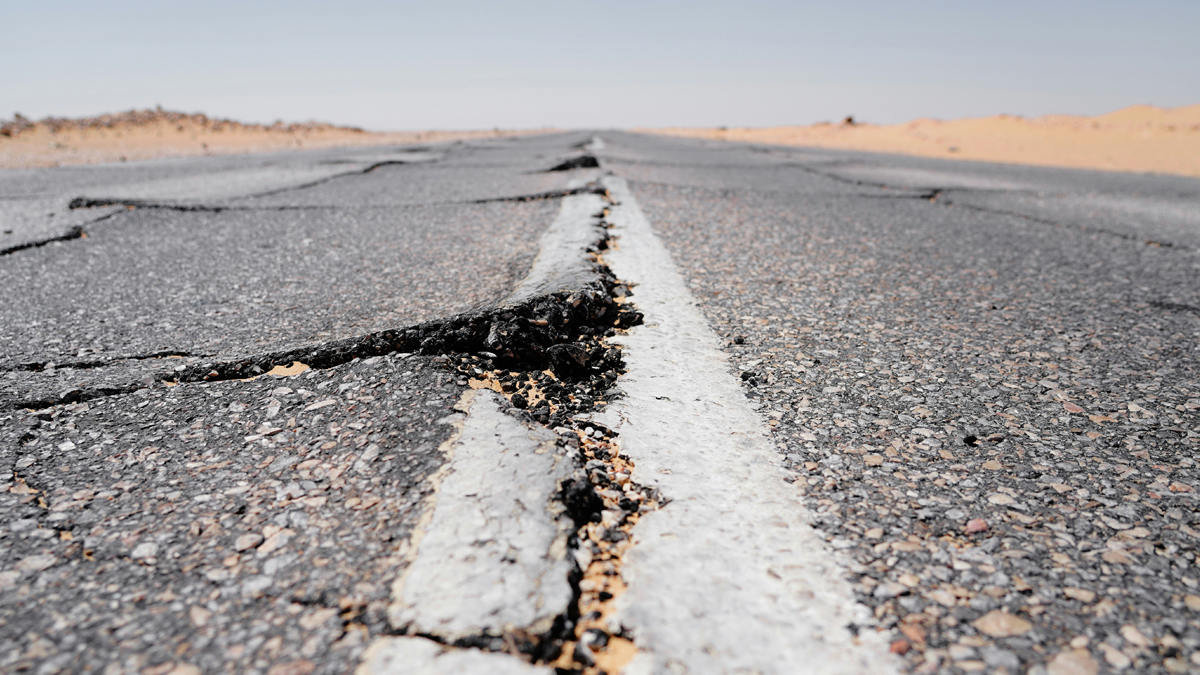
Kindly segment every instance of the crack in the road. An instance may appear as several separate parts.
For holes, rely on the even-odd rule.
[[[124,361],[134,361],[184,357],[197,357],[212,356],[208,354],[195,354],[190,352],[178,350],[162,350],[146,354],[120,355],[105,359],[70,361],[31,361],[19,363],[14,367],[0,367],[0,372],[22,371],[33,372],[42,372],[48,369],[68,369],[79,370],[100,368]]]
[[[219,212],[238,208],[221,205],[214,206],[199,204],[177,203],[140,199],[97,197],[99,198],[78,197],[69,201],[68,208],[73,210],[78,209],[111,206],[122,206],[140,208],[150,208],[188,212],[194,211]],[[362,169],[335,174],[321,179],[237,197],[239,199],[254,199],[317,186],[338,179],[368,174],[382,167],[400,165],[423,164],[428,162],[414,162],[398,160],[387,160],[370,164]]]
[[[39,240],[28,242],[2,249],[0,249],[0,256],[14,253],[23,250],[45,246],[52,243],[77,239],[86,238],[86,234],[82,226],[77,225],[72,227],[64,234]]]
[[[1186,304],[1163,301],[1151,301],[1148,303],[1152,306],[1171,311],[1175,311],[1188,312],[1200,315],[1200,307]]]
[[[1038,224],[1064,229],[1073,229],[1085,233],[1106,235],[1128,241],[1143,244],[1147,246],[1176,249],[1183,251],[1194,250],[1189,247],[1170,242],[1148,239],[1127,233],[1101,228],[1061,222],[1017,212],[957,202],[946,199],[936,199],[935,203],[993,215],[999,215],[1017,218]]]
[[[600,162],[596,157],[590,154],[585,154],[568,159],[546,170],[546,172],[561,172],[589,168],[600,168]]]
[[[1061,222],[1018,212],[957,202],[947,198],[950,192],[990,192],[1011,193],[1004,190],[971,190],[967,188],[928,188],[914,194],[912,188],[849,178],[821,171],[806,165],[792,162],[783,165],[803,170],[808,173],[846,184],[873,187],[890,190],[906,190],[910,192],[902,198],[920,199],[944,206],[951,206],[973,211],[1016,218],[1043,225],[1066,229],[1074,229],[1082,232],[1106,235],[1150,246],[1186,250],[1192,249],[1175,243],[1149,239],[1109,229]]]
[[[615,601],[625,589],[621,576],[622,556],[632,543],[631,530],[642,514],[667,503],[654,491],[631,482],[632,462],[621,455],[615,433],[587,419],[587,414],[602,410],[619,375],[624,372],[619,347],[607,345],[606,339],[640,323],[642,316],[628,299],[632,289],[614,278],[602,256],[611,243],[606,209],[596,216],[605,233],[589,247],[593,264],[605,287],[605,295],[588,314],[590,318],[572,338],[557,345],[562,351],[549,362],[520,358],[499,364],[494,353],[460,353],[449,358],[454,369],[464,378],[458,384],[495,390],[513,405],[508,412],[525,421],[550,426],[580,452],[584,477],[565,479],[557,496],[577,528],[567,544],[574,563],[570,580],[573,596],[566,612],[556,617],[549,631],[539,633],[519,628],[450,640],[415,630],[407,633],[457,648],[472,648],[521,656],[533,663],[555,666],[557,673],[587,675],[618,672],[637,652],[631,636],[619,630],[614,632],[608,620],[615,611]]]
[[[563,198],[581,194],[604,194],[604,189],[592,185],[582,187],[522,195],[485,198],[475,200],[469,203],[479,204],[501,202],[529,202]]]
[[[204,212],[208,213],[330,210],[350,208],[343,205],[292,205],[250,206],[239,204],[178,203],[130,199],[95,199],[79,197],[72,200],[68,207],[72,209],[79,209],[114,206],[122,206],[132,209],[145,209],[184,212]],[[524,194],[482,198],[462,201],[451,200],[447,201],[415,202],[407,204],[358,205],[351,207],[356,210],[410,208],[445,205],[479,204],[513,202],[519,203],[543,201],[590,193],[602,194],[603,190],[590,186]],[[263,195],[252,195],[236,199],[252,199]]]

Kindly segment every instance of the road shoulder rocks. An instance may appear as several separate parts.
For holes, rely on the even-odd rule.
[[[630,672],[794,672],[800,663],[810,673],[876,673],[896,670],[866,608],[856,604],[840,564],[810,527],[808,513],[797,497],[759,418],[751,410],[717,341],[623,181],[610,177],[604,181],[616,203],[610,216],[618,246],[606,256],[616,274],[636,287],[638,307],[647,324],[621,337],[628,372],[617,384],[623,395],[599,420],[618,432],[621,450],[634,464],[632,480],[656,491],[667,504],[643,516],[633,531],[634,544],[628,551],[622,575],[628,586],[613,620],[631,633],[640,651]]]

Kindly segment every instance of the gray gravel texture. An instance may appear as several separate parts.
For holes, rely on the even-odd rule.
[[[642,207],[670,250],[745,381],[745,391],[770,424],[825,537],[847,556],[860,597],[895,634],[894,645],[915,672],[1190,672],[1200,663],[1200,572],[1195,565],[1200,523],[1196,500],[1200,477],[1193,455],[1200,440],[1200,379],[1196,363],[1200,325],[1200,260],[1186,247],[1142,243],[1163,238],[1164,220],[1146,225],[1104,206],[1117,200],[1163,201],[1161,215],[1182,207],[1169,196],[1197,189],[1196,180],[1134,176],[1094,174],[791,149],[724,145],[612,133],[600,155],[606,167],[629,179]],[[988,184],[987,204],[1014,213],[1030,204],[1027,193],[1008,196],[999,185],[1035,182],[1104,214],[1083,224],[1040,210],[1035,218],[965,208],[927,193],[930,172]],[[846,165],[872,168],[875,177],[917,175],[889,186],[862,185],[828,173]],[[1193,200],[1169,225],[1183,232],[1200,210]],[[1118,234],[1088,224],[1124,222]]]
[[[556,215],[560,200],[470,202],[560,191],[587,171],[549,174],[536,171],[558,161],[579,135],[442,147],[438,162],[387,166],[272,195],[274,206],[228,208],[228,199],[208,205],[217,210],[182,211],[154,208],[124,210],[87,229],[87,238],[61,241],[0,256],[0,299],[6,310],[0,333],[0,398],[8,408],[29,401],[61,400],[70,390],[121,391],[180,365],[160,357],[184,356],[183,364],[229,359],[398,327],[494,304],[510,293],[536,254],[538,237]],[[88,189],[104,194],[80,178],[87,171],[65,171],[65,178],[33,186],[25,172],[0,177],[0,191]],[[193,161],[230,170],[245,169],[229,157]],[[190,176],[166,173],[184,201]],[[147,177],[98,166],[91,171],[139,179]],[[331,161],[327,151],[307,157],[310,164]]]
[[[3,426],[19,439],[4,457],[0,558],[0,670],[50,672],[165,672],[191,664],[204,672],[341,673],[351,671],[370,638],[385,631],[391,581],[404,567],[402,552],[429,488],[425,479],[445,461],[438,447],[454,431],[445,421],[462,390],[439,357],[391,355],[290,377],[163,386],[29,414],[11,412]]]
[[[433,194],[429,186],[458,173],[437,168],[439,178],[414,179],[413,170],[439,164],[392,165],[279,193],[297,197],[335,183],[346,197],[335,203],[229,208],[229,201],[190,210],[139,206],[87,227],[87,237],[1,254],[0,395],[9,399],[0,419],[0,671],[137,673],[152,675],[236,672],[290,675],[351,672],[370,639],[385,632],[391,582],[403,571],[408,537],[431,487],[426,479],[445,461],[438,447],[452,432],[447,422],[466,382],[444,357],[388,354],[283,378],[163,384],[158,374],[298,344],[320,349],[383,328],[400,331],[418,321],[494,304],[512,292],[537,252],[538,238],[558,211],[558,199],[523,200],[530,192],[557,191],[595,171],[541,175],[588,136],[573,134],[517,142],[442,147],[439,162],[461,155],[478,164],[476,173]],[[183,178],[285,162],[322,162],[337,153],[323,152],[0,174],[0,196],[59,199],[72,194],[102,194],[105,185]],[[12,409],[11,402],[85,386],[98,398],[35,410]],[[227,174],[196,194],[230,185]]]

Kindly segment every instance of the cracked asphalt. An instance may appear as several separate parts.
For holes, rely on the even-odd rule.
[[[72,221],[27,208],[10,221],[13,237],[56,239],[77,223],[87,236],[39,244],[0,255],[4,310],[0,339],[0,391],[3,444],[0,466],[0,670],[10,672],[199,673],[234,672],[302,675],[352,672],[371,639],[392,631],[385,617],[391,589],[432,486],[427,478],[443,464],[454,404],[467,385],[443,357],[391,353],[314,370],[194,383],[162,381],[183,368],[347,339],[495,305],[517,287],[538,252],[538,239],[557,214],[561,200],[543,197],[595,172],[543,173],[589,137],[574,134],[509,141],[459,143],[416,149],[364,149],[0,173],[0,192],[10,204],[61,209]],[[69,204],[125,200],[118,205],[69,209]]]
[[[603,131],[598,167],[544,171],[575,156],[592,134],[574,133],[415,147],[318,151],[0,172],[0,499],[0,671],[176,675],[225,672],[294,675],[351,672],[371,639],[392,633],[385,612],[451,434],[454,403],[469,384],[444,356],[391,353],[315,369],[174,384],[173,374],[283,350],[311,348],[496,305],[526,276],[566,191],[609,172],[624,177],[685,278],[791,472],[788,478],[907,669],[920,673],[1200,672],[1200,518],[1195,450],[1200,440],[1200,182],[1190,179],[995,165],[833,151],[716,143]]]
[[[82,169],[67,170],[57,183],[54,169],[34,188],[25,172],[0,177],[0,193],[59,190],[65,204],[73,193],[102,198],[115,192],[158,196],[156,204],[187,205],[191,212],[145,205],[123,209],[86,228],[87,239],[60,241],[7,254],[0,266],[0,300],[6,307],[6,321],[0,333],[0,399],[11,407],[26,401],[61,400],[63,392],[120,389],[121,383],[170,372],[179,365],[224,360],[409,325],[497,303],[513,289],[536,255],[538,237],[557,212],[558,200],[504,201],[509,198],[565,190],[573,175],[538,173],[570,148],[567,142],[527,141],[448,145],[412,164],[388,164],[263,197],[198,203],[194,197],[213,193],[206,182],[231,171],[263,171],[262,160],[249,157],[238,163],[228,158],[189,162],[207,170],[114,188],[81,180]],[[360,165],[373,166],[380,152],[346,151]],[[306,180],[312,173],[292,168],[281,176]],[[332,159],[324,151],[308,159],[320,168]],[[253,207],[228,207],[237,202],[270,201]],[[247,183],[247,191],[262,188],[262,180]],[[168,353],[184,360],[152,358]]]
[[[1197,565],[1200,476],[1194,457],[1200,439],[1198,357],[1200,330],[1200,259],[1196,254],[1200,183],[1190,179],[1026,168],[607,134],[603,165],[626,179],[683,272],[772,432],[827,540],[845,556],[860,598],[895,635],[892,647],[915,672],[1193,672],[1200,663],[1200,572]]]

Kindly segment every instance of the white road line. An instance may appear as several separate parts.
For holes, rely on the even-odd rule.
[[[603,237],[604,231],[596,217],[608,204],[601,196],[593,194],[579,194],[563,198],[559,214],[539,240],[539,252],[526,276],[503,304],[514,305],[532,298],[564,290],[582,287],[597,278],[586,249]],[[583,181],[573,180],[567,186],[573,189],[583,185]]]
[[[568,578],[567,540],[575,525],[556,498],[560,481],[575,472],[578,462],[569,449],[555,445],[555,434],[542,427],[528,427],[501,411],[499,395],[483,390],[464,393],[465,415],[458,436],[448,444],[451,457],[436,492],[431,518],[420,536],[414,534],[415,558],[394,586],[389,616],[394,626],[449,640],[516,629],[539,633],[549,630],[556,616],[565,612],[573,597]]]
[[[751,409],[725,355],[662,243],[656,237],[624,180],[611,177],[603,180],[618,203],[609,216],[618,243],[605,257],[618,278],[636,284],[633,299],[646,322],[621,338],[628,371],[616,384],[624,394],[599,420],[618,431],[621,451],[635,462],[634,482],[658,488],[671,503],[643,516],[633,531],[634,543],[621,570],[629,589],[618,601],[620,625],[631,631],[641,652],[625,673],[876,673],[897,671],[882,635],[867,627],[857,638],[846,627],[871,623],[869,610],[855,602],[841,566],[809,525],[810,515],[789,483],[762,421]]]
[[[356,670],[356,675],[550,675],[555,672],[553,668],[532,665],[523,658],[503,653],[451,648],[420,637],[381,638],[373,643],[364,656],[364,663]]]

